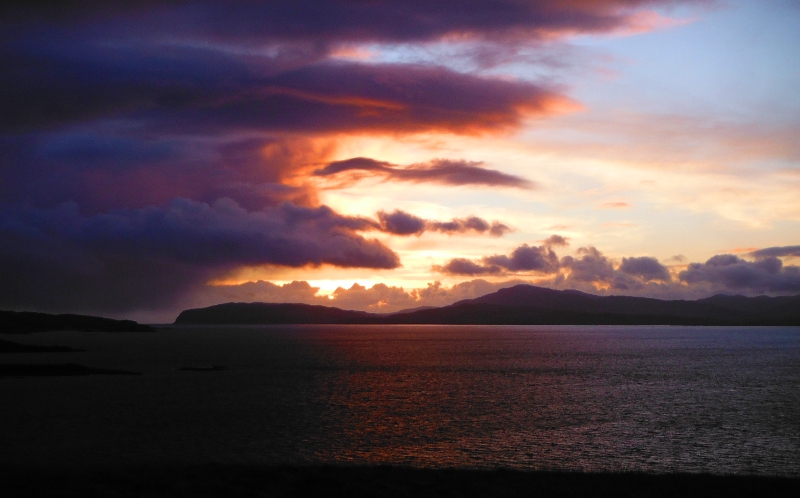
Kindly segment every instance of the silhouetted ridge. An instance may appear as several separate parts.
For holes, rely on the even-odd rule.
[[[708,303],[735,313],[768,313],[776,317],[780,317],[796,315],[800,307],[800,296],[791,296],[773,297],[763,296],[753,297],[722,295],[722,294],[699,300],[700,303]]]
[[[284,303],[227,303],[204,308],[185,310],[176,319],[175,324],[267,324],[271,323],[296,324],[375,323],[370,320],[374,315],[365,312],[342,310],[338,308],[315,305]]]
[[[598,296],[572,290],[554,290],[528,285],[517,285],[474,299],[461,301],[449,306],[408,311],[385,315],[302,304],[230,303],[181,312],[175,324],[459,324],[626,325],[800,325],[800,296],[774,297],[715,296],[697,301],[667,300],[626,296]]]
[[[131,320],[117,320],[86,315],[66,314],[51,314],[31,312],[0,311],[0,333],[25,333],[47,331],[70,330],[109,332],[132,332],[155,331],[148,325],[143,325]]]
[[[731,311],[713,303],[706,303],[701,301],[667,300],[627,296],[598,296],[572,290],[561,291],[536,287],[528,285],[519,285],[474,299],[462,301],[459,303],[479,303],[530,308],[588,313],[602,313],[607,314],[669,316],[689,318],[704,318],[726,319]],[[759,299],[736,296],[745,300]]]

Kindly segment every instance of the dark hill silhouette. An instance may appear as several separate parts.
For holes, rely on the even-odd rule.
[[[800,296],[769,297],[765,296],[751,297],[723,295],[716,295],[711,297],[699,300],[699,302],[712,304],[733,313],[742,313],[769,314],[775,317],[787,317],[796,316],[800,310]]]
[[[699,318],[716,320],[747,319],[767,319],[776,318],[770,314],[776,314],[784,318],[793,314],[796,318],[800,316],[800,306],[792,307],[792,303],[800,304],[800,296],[776,297],[760,296],[754,297],[719,295],[694,301],[682,300],[663,300],[648,298],[625,296],[598,296],[570,290],[560,291],[527,285],[516,285],[476,299],[462,301],[455,304],[470,303],[479,303],[585,313],[608,313],[630,315],[672,316],[687,318]]]
[[[377,323],[371,320],[378,316],[364,312],[343,310],[338,308],[315,305],[280,303],[228,303],[208,307],[183,311],[176,320],[175,324],[261,324],[270,323],[293,324],[326,324],[349,323]]]
[[[62,314],[58,315],[34,312],[0,311],[0,333],[12,334],[17,333],[26,333],[48,331],[73,330],[107,332],[143,332],[156,330],[148,325],[143,325],[131,320],[117,320],[86,315]]]
[[[519,285],[474,299],[461,301],[449,306],[417,310],[384,315],[301,304],[231,303],[184,311],[176,319],[175,324],[458,324],[500,324],[679,325],[800,325],[800,296],[774,297],[715,296],[697,301],[669,300],[623,296],[598,296],[572,290],[559,291],[528,285]]]

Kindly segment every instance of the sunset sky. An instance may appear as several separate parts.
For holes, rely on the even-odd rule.
[[[662,1],[628,0],[270,1],[119,1],[0,6],[0,56],[4,67],[0,93],[0,309],[85,313],[155,322],[172,321],[181,309],[232,301],[304,302],[379,312],[450,303],[521,282],[595,293],[693,299],[719,293],[754,295],[800,294],[800,3],[792,0]]]

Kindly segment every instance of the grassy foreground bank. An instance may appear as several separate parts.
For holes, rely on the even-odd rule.
[[[37,469],[9,466],[0,467],[0,490],[4,497],[237,497],[391,497],[593,497],[800,497],[800,479],[752,476],[722,476],[702,474],[578,473],[554,472],[529,472],[506,470],[418,469],[395,467],[329,466],[257,466],[208,465],[197,466],[73,469]]]

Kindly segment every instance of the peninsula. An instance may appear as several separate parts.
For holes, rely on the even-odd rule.
[[[0,311],[0,333],[9,334],[23,334],[35,332],[72,330],[98,332],[148,332],[156,330],[148,325],[140,324],[131,320],[117,320],[87,315],[67,314],[52,314],[33,312]]]

